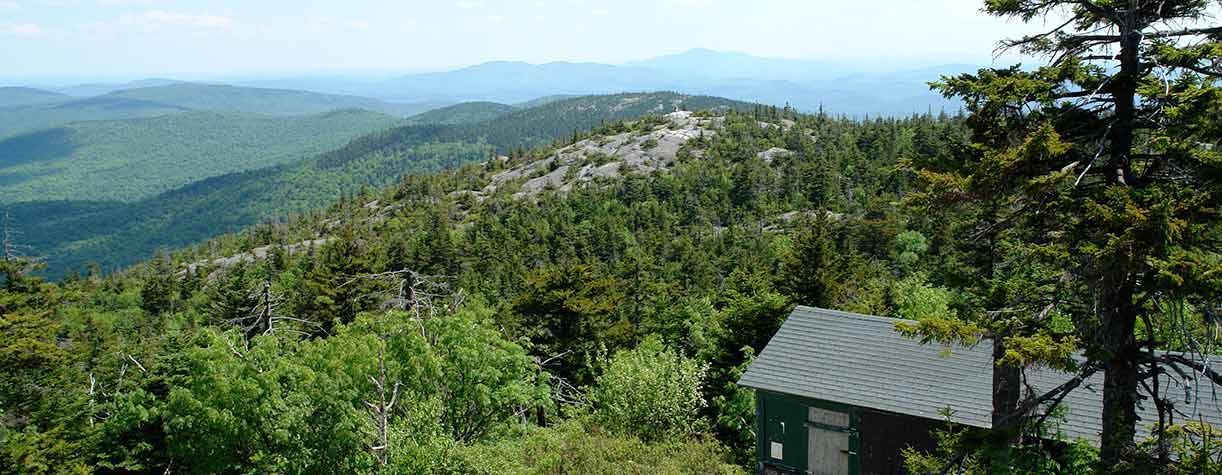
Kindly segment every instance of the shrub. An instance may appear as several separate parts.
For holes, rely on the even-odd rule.
[[[692,435],[704,428],[698,412],[707,405],[700,392],[707,367],[668,348],[658,338],[650,338],[633,350],[619,352],[606,363],[606,370],[598,379],[590,394],[593,405],[593,420],[612,432],[636,436],[646,440],[655,440]]]
[[[727,463],[725,449],[710,440],[675,440],[653,443],[647,443],[635,437],[610,434],[586,427],[577,421],[571,420],[549,428],[533,428],[518,437],[504,439],[494,444],[461,447],[451,452],[444,468],[433,473],[477,473],[521,475],[569,473],[591,475],[649,474],[654,475],[675,475],[686,474],[717,475],[744,474],[741,468]]]

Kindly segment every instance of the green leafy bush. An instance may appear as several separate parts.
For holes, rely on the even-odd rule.
[[[505,474],[510,475],[552,474],[616,475],[627,474],[671,475],[689,474],[714,475],[745,474],[741,468],[726,462],[726,453],[717,443],[706,440],[679,440],[649,443],[634,437],[615,435],[585,427],[578,421],[569,421],[550,428],[533,428],[517,437],[507,438],[496,444],[459,447],[451,451],[445,465],[431,473]]]
[[[606,372],[599,376],[589,396],[593,404],[593,420],[614,433],[632,435],[648,440],[659,440],[690,435],[703,429],[705,425],[698,412],[707,405],[700,391],[708,366],[683,356],[667,347],[657,338],[649,338],[634,350],[619,352],[607,362]]]

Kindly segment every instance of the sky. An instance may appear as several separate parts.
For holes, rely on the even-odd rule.
[[[924,65],[955,63],[991,64],[996,41],[1040,28],[980,14],[980,0],[331,0],[0,0],[0,76],[10,79],[75,80],[130,79],[150,76],[188,78],[306,75],[397,74],[451,69],[493,60],[602,62],[614,64],[697,48],[742,52],[760,56],[849,62]]]

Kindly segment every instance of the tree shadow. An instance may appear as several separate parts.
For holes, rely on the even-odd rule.
[[[69,157],[73,152],[79,148],[79,144],[74,140],[75,131],[70,129],[62,127],[24,134],[13,137],[0,141],[0,169],[13,167],[24,164],[55,160]]]

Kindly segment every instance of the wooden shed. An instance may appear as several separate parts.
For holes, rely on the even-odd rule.
[[[951,409],[950,423],[983,428],[991,427],[992,344],[987,340],[973,347],[934,344],[923,345],[894,331],[896,319],[798,306],[738,383],[757,390],[757,474],[867,475],[903,473],[901,451],[908,446],[929,451],[936,444],[929,432],[946,423],[945,410]],[[1068,438],[1080,438],[1097,445],[1101,428],[1102,376],[1098,374],[1064,399],[1065,414],[1057,429]],[[1212,425],[1222,427],[1222,401],[1207,386],[1203,391],[1196,382],[1168,379],[1161,386],[1176,398],[1177,420],[1201,418]],[[1025,383],[1037,390],[1055,388],[1073,376],[1056,370],[1028,368]],[[1157,421],[1157,414],[1151,403],[1137,409],[1143,422]],[[1222,359],[1211,358],[1211,364],[1222,365]],[[1149,431],[1142,426],[1141,436]]]

